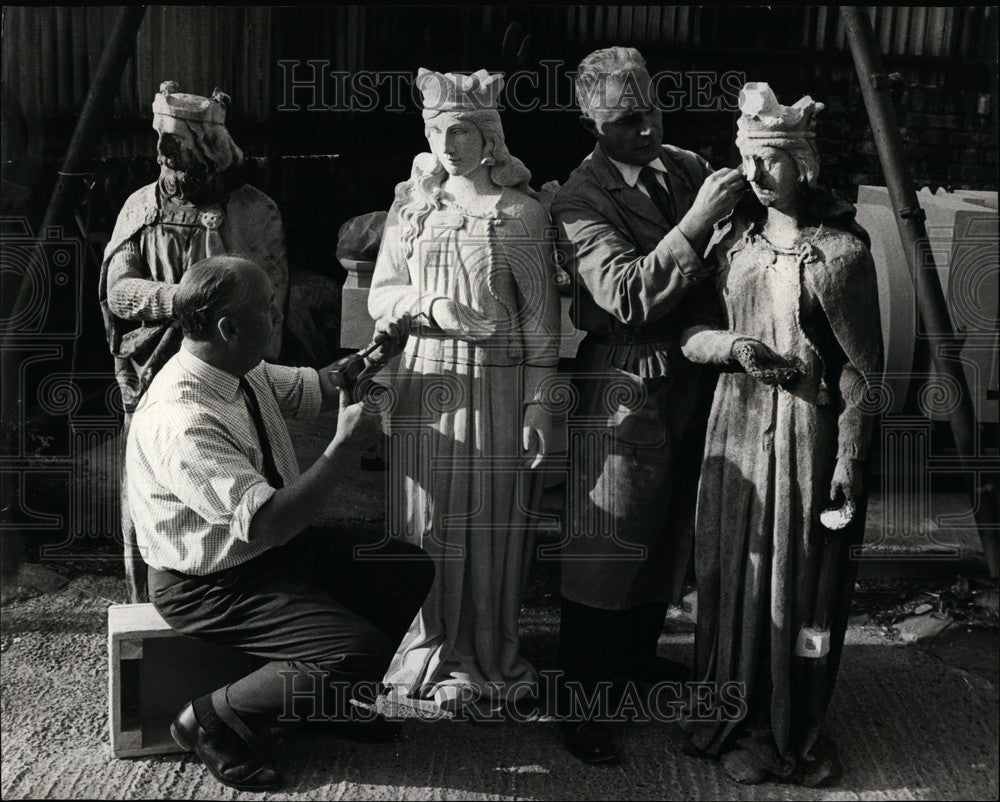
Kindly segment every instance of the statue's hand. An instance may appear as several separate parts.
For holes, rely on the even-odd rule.
[[[786,387],[791,386],[800,378],[801,374],[797,366],[775,352],[761,341],[750,338],[741,338],[732,345],[732,356],[743,368],[746,373],[764,384]]]
[[[382,335],[386,335],[386,339],[373,351],[367,357],[370,364],[383,364],[403,351],[412,325],[412,316],[407,313],[402,315],[390,318],[380,318],[375,325],[375,334],[376,338]]]
[[[496,333],[497,327],[496,323],[492,321],[468,305],[451,300],[442,298],[434,301],[430,310],[430,316],[434,324],[444,332],[469,341],[479,341],[488,339]]]
[[[861,464],[855,459],[845,457],[837,460],[831,484],[830,499],[836,503],[842,499],[845,505],[855,509],[859,502],[863,488],[863,473]]]
[[[542,408],[539,403],[529,403],[525,410],[522,433],[523,449],[534,458],[529,468],[534,469],[540,465],[546,453],[551,436],[552,423],[550,413]]]

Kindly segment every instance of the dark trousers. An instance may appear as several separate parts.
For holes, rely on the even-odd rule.
[[[610,610],[592,607],[562,598],[559,641],[557,663],[566,682],[578,683],[584,693],[592,693],[599,682],[614,683],[643,676],[643,671],[656,656],[657,642],[662,631],[667,605],[663,603],[649,603],[623,610]]]
[[[236,567],[203,577],[150,569],[150,587],[153,604],[171,627],[182,634],[225,645],[268,661],[259,669],[213,694],[212,702],[220,716],[243,736],[267,737],[274,730],[304,718],[329,716],[331,704],[336,702],[338,718],[345,714],[344,703],[361,681],[373,688],[380,682],[395,651],[429,591],[435,573],[430,558],[418,547],[392,539],[369,554],[355,555],[355,547],[371,547],[374,541],[351,537],[340,531],[316,527],[308,529],[289,543]]]

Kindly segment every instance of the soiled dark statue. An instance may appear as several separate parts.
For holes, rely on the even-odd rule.
[[[852,223],[853,208],[835,203],[818,183],[819,162],[813,134],[814,115],[824,107],[807,96],[791,107],[780,106],[767,84],[747,84],[741,94],[738,145],[752,190],[716,235],[717,286],[724,324],[696,326],[687,332],[683,351],[690,360],[721,366],[709,425],[699,493],[695,553],[699,603],[696,642],[696,680],[712,683],[742,683],[745,705],[726,710],[720,721],[689,718],[684,725],[694,750],[720,756],[729,775],[743,783],[779,780],[815,785],[834,779],[840,768],[838,754],[823,725],[842,650],[856,567],[847,550],[863,538],[867,494],[865,482],[873,420],[863,404],[868,381],[882,373],[882,346],[875,271],[864,233]]]

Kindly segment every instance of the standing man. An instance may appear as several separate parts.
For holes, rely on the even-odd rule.
[[[332,499],[345,473],[344,448],[362,449],[381,435],[377,418],[364,412],[360,403],[348,406],[329,371],[271,365],[260,360],[281,317],[277,295],[266,273],[251,262],[233,257],[212,257],[190,268],[181,279],[173,304],[184,334],[181,348],[157,374],[135,412],[127,447],[128,495],[136,526],[138,543],[150,567],[149,583],[153,604],[171,627],[182,634],[236,649],[267,661],[256,671],[183,707],[170,729],[180,747],[196,753],[218,781],[240,790],[260,791],[278,788],[282,780],[260,753],[275,730],[304,718],[344,717],[348,697],[373,698],[391,658],[431,586],[434,565],[419,547],[310,526]],[[284,417],[313,418],[325,408],[340,408],[336,436],[315,463],[301,476]],[[407,317],[380,326],[392,339],[378,359],[400,352],[408,330]]]
[[[100,303],[125,410],[122,456],[133,410],[159,369],[177,352],[182,338],[173,305],[178,281],[191,265],[212,255],[240,254],[264,268],[275,290],[279,308],[285,310],[288,284],[288,269],[281,216],[272,199],[243,181],[243,155],[224,125],[230,97],[217,88],[209,98],[179,92],[175,81],[164,82],[153,102],[153,127],[158,135],[157,148],[160,178],[132,194],[122,209],[104,256],[99,283]],[[135,532],[123,491],[121,501],[122,523],[129,601],[146,600],[146,567],[135,548]],[[276,328],[263,354],[276,359],[281,347],[281,328]]]
[[[581,62],[575,82],[582,124],[597,140],[596,147],[561,189],[550,209],[566,249],[566,269],[574,279],[574,321],[587,334],[578,351],[574,373],[579,396],[578,416],[598,425],[599,447],[582,452],[571,468],[570,532],[562,553],[559,664],[578,703],[570,711],[586,710],[601,684],[624,678],[645,682],[682,679],[684,667],[655,657],[667,606],[679,596],[690,552],[693,509],[701,453],[706,394],[698,369],[682,358],[679,337],[711,268],[703,259],[715,223],[731,211],[747,186],[738,170],[713,170],[696,154],[662,143],[662,119],[643,58],[634,48],[614,47],[593,52]],[[569,716],[562,728],[568,750],[589,763],[616,763],[622,756],[607,725],[595,719],[610,712],[599,705],[589,713]]]

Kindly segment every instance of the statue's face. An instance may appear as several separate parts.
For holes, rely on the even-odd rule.
[[[154,128],[158,134],[157,149],[161,163],[174,170],[186,173],[204,172],[214,166],[206,163],[199,153],[193,134],[185,121],[159,114],[154,120]]]
[[[464,176],[478,169],[484,156],[485,140],[478,127],[471,121],[440,115],[440,117],[427,123],[425,131],[432,152],[448,173],[454,176]]]
[[[628,73],[620,79],[608,78],[590,100],[584,119],[584,125],[594,134],[607,156],[621,162],[642,167],[660,156],[663,136],[662,114],[653,97],[650,78],[644,70]]]
[[[756,196],[763,205],[784,208],[794,205],[799,181],[799,168],[794,158],[787,152],[778,148],[765,146],[742,152],[744,174]]]

